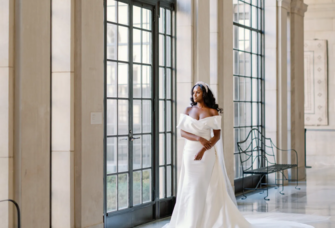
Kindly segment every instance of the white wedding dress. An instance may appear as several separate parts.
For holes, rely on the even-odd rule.
[[[299,227],[308,228],[313,226],[296,222],[299,221],[304,221],[304,216],[292,220],[292,217],[286,222],[281,213],[273,213],[262,216],[249,216],[246,218],[240,213],[236,205],[236,200],[227,176],[224,164],[222,140],[221,139],[209,150],[207,150],[201,160],[193,160],[203,146],[199,141],[191,141],[186,139],[186,141],[183,152],[183,158],[178,185],[177,198],[173,213],[170,222],[162,228],[238,228],[261,227]],[[185,114],[181,114],[177,128],[204,138],[208,140],[211,138],[213,129],[221,129],[221,116],[213,116],[197,120]],[[321,217],[316,216],[318,220]],[[328,219],[321,216],[323,219]]]

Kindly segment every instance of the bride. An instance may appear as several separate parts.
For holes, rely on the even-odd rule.
[[[234,193],[227,176],[224,164],[223,149],[221,133],[221,116],[219,115],[222,111],[215,102],[215,99],[212,92],[207,84],[203,82],[198,82],[192,87],[191,107],[186,108],[185,112],[180,115],[179,123],[177,127],[181,130],[181,136],[186,139],[182,157],[181,171],[178,183],[177,199],[171,219],[163,228],[238,228],[261,227],[302,227],[306,228],[312,226],[296,222],[300,220],[295,217],[294,221],[283,221],[283,216],[273,215],[272,217],[268,214],[265,216],[252,216],[247,219],[238,210]]]

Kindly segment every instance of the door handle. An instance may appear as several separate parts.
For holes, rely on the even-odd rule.
[[[140,137],[130,137],[130,140],[133,141],[136,139],[140,139]]]

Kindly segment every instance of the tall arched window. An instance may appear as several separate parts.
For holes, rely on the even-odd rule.
[[[175,80],[175,17],[173,1],[125,0],[105,0],[105,209],[105,227],[132,227],[157,218],[171,214],[175,200],[173,194],[175,187],[175,172],[172,167],[175,163]]]
[[[234,67],[234,116],[235,144],[235,179],[242,178],[242,173],[236,142],[244,140],[252,128],[257,128],[264,133],[264,46],[264,0],[233,0],[234,9],[233,22],[234,45],[233,49]]]

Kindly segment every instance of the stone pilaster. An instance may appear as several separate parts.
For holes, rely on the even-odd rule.
[[[298,153],[298,159],[299,179],[305,178],[304,155],[304,145],[305,147],[304,133],[304,66],[304,14],[307,10],[307,5],[303,3],[303,0],[291,0],[290,28],[291,38],[291,85],[292,89],[291,98],[291,142],[292,148],[296,149]],[[292,152],[292,162],[296,162],[295,156]],[[292,178],[296,179],[295,172],[292,172]]]
[[[194,20],[193,35],[194,43],[193,41],[195,55],[193,56],[194,60],[194,82],[199,81],[203,81],[209,84],[210,82],[210,0],[194,0],[194,12],[193,16]]]
[[[224,108],[222,127],[223,146],[225,162],[227,173],[232,185],[234,185],[234,141],[234,133],[233,127],[234,119],[233,96],[233,57],[232,53],[233,45],[233,36],[232,32],[225,32],[228,31],[233,31],[233,19],[232,15],[233,9],[233,1],[218,1],[218,39],[218,71],[217,75],[218,81],[218,103],[220,107]]]
[[[27,228],[46,227],[50,227],[50,133],[51,129],[50,124],[50,75],[51,71],[50,64],[51,48],[50,39],[51,41],[50,33],[51,29],[50,22],[50,1],[40,0],[15,0],[15,7],[15,107],[14,154],[15,176],[15,200],[19,203],[21,211],[21,221],[23,226]]]
[[[14,5],[13,1],[7,0],[0,0],[0,35],[0,103],[0,200],[9,199],[13,199],[13,142],[13,111],[14,105],[13,101],[14,97],[14,81],[13,77],[14,69],[14,45],[13,47],[14,33],[13,27],[14,23]],[[0,228],[13,227],[13,207],[11,203],[1,202],[0,205]]]
[[[278,14],[278,29],[277,27],[278,35],[278,40],[277,38],[278,46],[278,58],[277,56],[278,64],[278,72],[277,77],[278,87],[278,99],[277,108],[278,112],[277,127],[278,131],[277,146],[283,149],[287,149],[287,134],[288,128],[287,119],[288,115],[287,114],[288,110],[287,101],[287,55],[288,57],[287,48],[287,33],[288,13],[290,9],[290,0],[278,0],[277,12]],[[287,152],[277,152],[277,162],[284,164],[287,164],[288,155]],[[279,175],[278,179],[282,179],[281,175]],[[287,171],[285,171],[285,175],[287,176]]]
[[[91,117],[92,113],[103,116],[104,102],[104,15],[103,0],[75,0],[75,44],[74,91],[75,112],[74,133],[75,137],[74,170],[74,190],[75,200],[74,211],[75,226],[89,228],[103,228],[103,207],[104,203],[103,190],[104,187],[103,182],[103,157],[104,129],[103,120],[99,123],[91,123]]]

